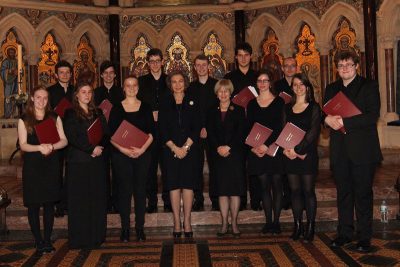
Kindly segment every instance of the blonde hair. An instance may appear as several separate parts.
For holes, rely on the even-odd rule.
[[[232,82],[228,79],[220,79],[215,85],[214,90],[215,94],[217,94],[219,90],[223,87],[228,90],[229,90],[230,94],[232,94],[234,90],[234,88]]]

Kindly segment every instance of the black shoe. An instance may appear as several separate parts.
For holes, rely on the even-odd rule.
[[[272,223],[266,223],[263,227],[261,231],[262,234],[265,234],[272,233],[273,229],[273,227]]]
[[[371,245],[369,240],[360,240],[355,246],[353,250],[357,252],[363,253],[367,253],[371,252]]]
[[[339,236],[333,240],[330,245],[333,248],[339,248],[343,246],[352,242],[353,241],[349,238],[343,237],[344,236]]]
[[[200,211],[204,210],[204,206],[203,202],[197,201],[195,201],[192,207],[192,211]]]
[[[272,232],[273,234],[277,235],[282,233],[281,229],[280,224],[279,222],[275,222],[273,223]]]
[[[137,230],[136,231],[136,241],[144,241],[146,240],[146,236],[143,229],[139,229]]]
[[[121,230],[120,241],[126,243],[130,241],[130,233],[129,229],[124,229],[126,230]]]
[[[51,242],[52,241],[45,241],[44,244],[43,249],[44,253],[51,253],[55,251],[55,249]]]
[[[54,214],[55,217],[58,218],[64,217],[65,213],[65,210],[63,208],[59,207],[57,207]]]
[[[182,232],[177,232],[173,231],[172,236],[175,238],[180,238],[182,234]]]
[[[311,242],[314,240],[315,226],[315,221],[311,221],[310,223],[308,220],[306,227],[304,238],[304,242],[306,243]]]
[[[146,209],[146,212],[149,213],[157,213],[158,211],[158,207],[156,206],[150,205],[152,206],[148,206]]]
[[[172,209],[171,205],[164,205],[164,212],[172,212]]]
[[[192,238],[193,236],[193,231],[189,231],[191,232],[184,232],[184,237],[187,238]]]
[[[45,252],[46,254],[45,249],[44,242],[42,241],[38,241],[40,242],[36,242],[35,245],[36,250],[35,253],[37,255],[43,255]]]
[[[290,238],[295,241],[299,239],[303,234],[303,225],[301,221],[296,220],[294,223],[294,226],[292,236],[291,234]]]

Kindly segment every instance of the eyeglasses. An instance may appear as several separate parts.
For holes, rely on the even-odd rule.
[[[288,68],[287,69],[291,68],[295,68],[298,66],[294,65],[284,65],[284,68]]]
[[[257,80],[257,84],[258,83],[266,84],[270,82],[270,80],[266,79],[262,79],[264,80]]]
[[[150,59],[149,64],[160,64],[161,62],[161,60],[151,60]]]
[[[351,63],[347,64],[339,64],[337,65],[337,69],[344,69],[347,68],[345,69],[353,67],[357,64],[352,63],[354,64],[349,64]]]

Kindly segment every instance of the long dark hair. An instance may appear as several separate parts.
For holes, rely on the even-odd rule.
[[[305,85],[306,89],[306,95],[305,99],[306,103],[315,102],[314,93],[313,87],[306,74],[304,73],[298,73],[293,76],[291,86],[292,91],[294,92],[293,87],[293,83],[294,79],[298,79]],[[293,94],[293,96],[291,100],[291,105],[294,105],[296,102],[297,98],[296,94]]]
[[[93,118],[98,116],[98,112],[94,103],[94,95],[93,88],[89,82],[87,82],[83,81],[83,82],[78,83],[74,92],[72,100],[72,107],[75,111],[77,114],[79,118],[87,120],[92,120]],[[88,112],[86,113],[85,111],[80,105],[77,98],[77,94],[78,94],[81,88],[86,87],[84,86],[89,86],[93,92],[92,97],[89,103],[88,104]]]
[[[31,96],[28,97],[26,109],[23,118],[26,129],[29,134],[32,134],[33,130],[33,128],[37,123],[37,121],[35,111],[34,103],[32,99],[37,91],[38,91],[42,90],[46,92],[49,97],[49,95],[48,90],[43,86],[36,86],[32,91]],[[45,113],[44,118],[46,118],[52,113],[49,98],[45,108]]]

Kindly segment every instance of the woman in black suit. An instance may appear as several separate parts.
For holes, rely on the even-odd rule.
[[[125,79],[123,88],[125,95],[125,99],[121,102],[113,107],[110,114],[109,125],[111,134],[114,134],[123,120],[125,120],[150,136],[142,147],[133,147],[129,148],[123,147],[112,141],[111,142],[115,148],[112,151],[112,156],[118,187],[118,204],[121,220],[121,241],[128,242],[130,238],[130,219],[131,203],[132,193],[134,198],[135,217],[136,225],[135,223],[136,237],[137,241],[143,241],[147,238],[144,233],[145,212],[146,204],[146,179],[149,169],[151,155],[148,149],[153,140],[154,122],[150,106],[136,98],[139,88],[137,77],[129,77]]]
[[[282,98],[277,96],[272,86],[271,79],[272,76],[269,71],[261,70],[257,78],[257,85],[259,92],[259,96],[248,103],[247,110],[247,118],[249,129],[257,122],[273,130],[272,134],[263,145],[252,149],[248,156],[248,173],[251,175],[257,175],[261,185],[262,195],[262,203],[266,219],[266,223],[262,230],[262,234],[270,233],[277,234],[281,233],[280,222],[279,222],[282,206],[283,190],[282,185],[283,163],[282,153],[280,149],[273,158],[267,154],[267,149],[277,138],[282,129],[282,125],[284,108],[284,102]]]
[[[228,215],[230,211],[231,216],[232,232],[237,238],[240,234],[237,223],[237,219],[240,206],[240,197],[246,193],[245,186],[245,179],[243,167],[244,155],[244,134],[245,114],[242,108],[231,103],[230,98],[233,89],[233,85],[230,80],[223,79],[217,82],[215,86],[215,92],[219,100],[219,105],[210,110],[208,116],[207,132],[211,150],[214,155],[216,171],[216,191],[219,198],[219,203],[222,220],[222,225],[221,229],[216,236],[225,236],[228,232]]]
[[[302,217],[304,206],[306,211],[307,221],[306,231],[304,235],[304,241],[311,242],[314,237],[315,220],[317,204],[315,192],[315,180],[318,169],[318,155],[317,150],[318,138],[320,133],[321,113],[320,107],[315,101],[313,87],[305,74],[297,74],[293,76],[292,85],[292,89],[294,93],[291,103],[286,106],[284,118],[284,123],[291,122],[306,132],[305,136],[301,142],[292,149],[286,149],[282,152],[286,157],[285,166],[291,192],[292,209],[294,220],[294,229],[291,238],[297,241],[303,233]],[[299,154],[306,157],[303,159],[299,158]]]
[[[108,129],[106,120],[101,110],[95,108],[93,97],[93,88],[87,83],[83,82],[77,86],[72,99],[72,109],[67,110],[64,117],[65,131],[69,144],[67,160],[68,211],[68,235],[70,248],[97,248],[105,241],[107,220],[106,213],[106,183],[105,162],[102,156],[104,146],[108,141]],[[100,120],[103,133],[103,137],[100,144],[96,145],[89,143],[87,130],[97,118]]]
[[[54,203],[60,199],[60,191],[61,185],[57,177],[60,171],[59,158],[57,150],[61,149],[67,145],[67,140],[64,133],[61,119],[51,110],[48,97],[48,91],[43,87],[36,87],[33,91],[31,96],[28,100],[26,112],[18,122],[18,137],[20,148],[24,152],[23,157],[22,179],[23,183],[23,203],[28,209],[28,219],[30,227],[35,239],[35,246],[38,254],[51,252],[55,250],[51,242],[51,237],[54,220]],[[36,125],[50,117],[55,122],[60,139],[57,143],[49,144],[40,143],[35,129]],[[40,227],[39,212],[41,207],[43,207],[43,216],[44,238],[41,236]]]
[[[193,236],[191,224],[191,213],[193,198],[193,191],[198,184],[195,179],[199,154],[198,149],[198,141],[200,129],[200,120],[198,116],[198,104],[196,100],[185,93],[188,83],[188,78],[181,72],[171,72],[167,79],[167,84],[172,93],[167,95],[160,106],[159,117],[160,132],[162,141],[165,146],[163,152],[163,156],[165,168],[166,190],[170,192],[171,204],[173,212],[174,224],[173,236],[177,238],[181,236],[180,203],[183,199],[184,221],[184,236],[189,238]]]

